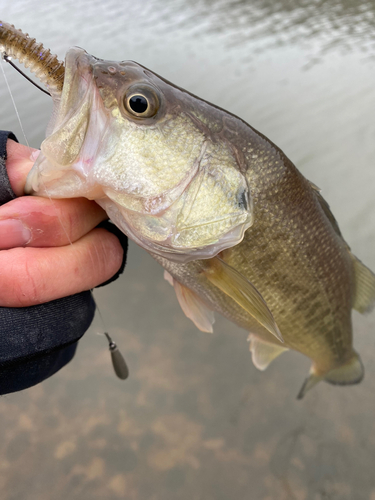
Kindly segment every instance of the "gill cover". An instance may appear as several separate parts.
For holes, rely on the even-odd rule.
[[[238,244],[242,239],[245,231],[252,223],[252,203],[247,182],[237,158],[235,148],[223,133],[217,133],[219,120],[224,124],[226,113],[176,87],[134,62],[116,62],[99,60],[79,48],[71,48],[66,55],[65,77],[62,95],[54,97],[54,110],[40,154],[27,180],[26,192],[54,198],[86,197],[94,200],[104,208],[114,223],[137,243],[148,251],[178,262],[212,257],[224,249]],[[215,133],[210,128],[210,114],[215,117]]]

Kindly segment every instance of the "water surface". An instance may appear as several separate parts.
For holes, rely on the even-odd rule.
[[[264,374],[252,367],[245,332],[218,316],[214,335],[200,333],[181,311],[172,289],[163,279],[162,269],[141,249],[131,244],[126,272],[118,282],[94,292],[105,323],[125,353],[132,374],[126,383],[118,381],[112,373],[105,339],[95,334],[103,328],[98,320],[81,341],[76,357],[64,370],[37,387],[0,399],[0,497],[5,500],[121,499],[140,500],[225,500],[229,499],[280,500],[375,499],[373,468],[375,457],[375,314],[365,317],[354,314],[355,347],[360,353],[366,369],[366,379],[358,386],[342,388],[321,383],[301,401],[294,399],[309,368],[309,361],[296,353],[283,354]],[[356,255],[375,270],[375,126],[374,122],[375,80],[374,3],[345,0],[319,1],[228,0],[73,1],[41,3],[32,0],[3,1],[2,18],[36,37],[62,58],[69,47],[77,44],[101,59],[133,59],[184,88],[242,117],[280,146],[306,177],[318,185],[330,204],[345,237]],[[28,139],[33,147],[40,146],[51,109],[50,100],[9,68],[5,68]],[[11,129],[24,142],[4,81],[1,85],[1,127]]]

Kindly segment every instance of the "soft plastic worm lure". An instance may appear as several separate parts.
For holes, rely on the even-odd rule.
[[[60,95],[63,87],[65,69],[63,62],[59,61],[56,55],[51,54],[50,50],[43,47],[43,44],[37,42],[27,34],[17,29],[11,24],[0,21],[0,50],[4,58],[15,58],[27,68],[29,68],[46,87],[51,95]]]

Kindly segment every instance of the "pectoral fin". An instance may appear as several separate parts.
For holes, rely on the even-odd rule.
[[[355,293],[353,307],[356,310],[361,313],[365,313],[369,312],[374,308],[375,302],[375,275],[358,259],[350,252],[353,263],[355,275]]]
[[[197,328],[202,331],[212,333],[213,331],[212,326],[215,320],[213,310],[209,309],[197,295],[191,290],[177,281],[166,271],[164,271],[164,278],[174,287],[178,301],[183,311],[188,318],[191,319]]]
[[[265,370],[274,359],[284,352],[288,350],[287,348],[262,340],[258,337],[250,333],[248,340],[250,342],[249,349],[252,354],[252,359],[254,366],[260,370]]]
[[[164,271],[164,279],[172,286],[174,286],[173,282],[173,278],[169,272],[165,270]]]
[[[253,317],[263,326],[279,340],[283,342],[281,334],[272,314],[262,296],[252,284],[241,274],[218,257],[206,261],[202,261],[202,269],[207,279],[224,293],[230,297]]]

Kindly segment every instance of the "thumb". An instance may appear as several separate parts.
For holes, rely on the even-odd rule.
[[[22,196],[24,193],[24,188],[27,175],[31,169],[36,159],[39,150],[20,144],[8,138],[7,145],[7,155],[6,166],[9,179],[12,188],[16,196]]]

